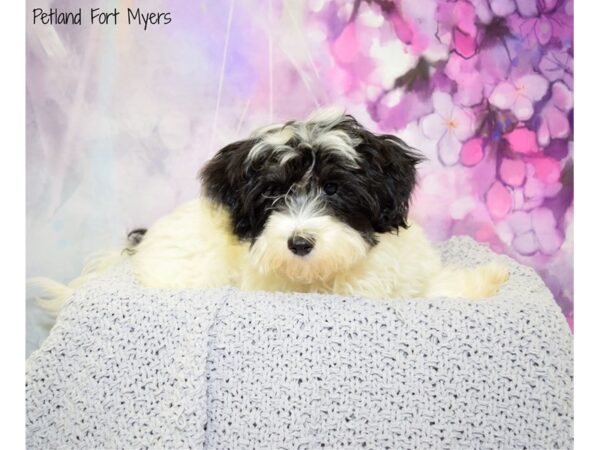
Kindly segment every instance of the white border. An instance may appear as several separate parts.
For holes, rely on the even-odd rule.
[[[25,44],[25,6],[19,1],[2,3],[2,25],[0,33],[0,54],[2,59],[0,104],[2,113],[0,121],[2,131],[0,178],[2,182],[0,206],[2,204],[1,224],[2,254],[0,258],[0,270],[3,296],[1,336],[2,350],[1,390],[2,406],[2,447],[16,449],[25,447],[25,387],[24,383],[25,355]]]
[[[599,266],[599,250],[600,175],[600,127],[598,123],[600,116],[600,62],[598,58],[600,15],[600,2],[595,1],[577,0],[575,7],[575,144],[574,150],[575,184],[575,301],[575,416],[575,449],[597,448],[600,441],[600,429],[598,425],[598,408],[600,404],[599,350],[600,340],[600,301],[597,297],[598,277],[596,270]]]

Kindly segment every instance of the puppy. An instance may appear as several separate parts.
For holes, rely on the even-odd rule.
[[[268,126],[256,131],[247,138],[224,147],[201,169],[202,195],[158,220],[149,230],[136,230],[130,234],[130,245],[126,251],[141,285],[156,288],[210,288],[231,285],[247,290],[313,292],[384,298],[428,297],[455,297],[478,299],[494,295],[509,275],[504,267],[496,263],[470,268],[445,267],[420,227],[408,218],[410,199],[417,180],[416,166],[423,158],[396,136],[375,134],[367,130],[352,117],[337,110],[330,109],[315,113],[306,120]]]

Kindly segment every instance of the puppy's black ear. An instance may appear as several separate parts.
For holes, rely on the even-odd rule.
[[[244,198],[252,170],[246,163],[249,152],[256,142],[252,139],[232,143],[220,150],[201,170],[199,175],[202,185],[203,194],[210,199],[227,207],[231,215],[235,233],[239,236],[243,236],[248,233],[250,226],[248,222],[244,220]]]
[[[392,231],[408,227],[407,222],[410,200],[417,181],[417,165],[424,160],[423,156],[416,150],[407,145],[403,140],[393,135],[376,135],[365,130],[361,135],[362,142],[357,149],[366,161],[367,176],[374,182],[373,190],[377,192],[378,202],[380,207],[378,216],[374,218],[373,227],[375,231],[380,233]]]

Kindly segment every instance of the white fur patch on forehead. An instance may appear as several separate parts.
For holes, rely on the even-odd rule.
[[[284,124],[269,125],[256,130],[249,136],[257,141],[247,156],[247,162],[251,162],[266,151],[279,155],[279,163],[283,164],[299,155],[298,150],[288,144],[294,138],[298,141],[295,143],[311,147],[316,151],[332,152],[346,159],[351,167],[358,167],[359,155],[354,148],[361,142],[359,138],[351,135],[345,131],[335,127],[347,120],[344,111],[338,108],[326,108],[313,113],[304,121],[295,121]]]
[[[292,217],[298,222],[302,222],[310,219],[311,218],[318,217],[327,214],[325,204],[320,196],[312,195],[300,195],[298,196],[286,196],[285,201],[285,206],[287,214]]]
[[[324,149],[330,152],[334,152],[350,161],[354,167],[358,167],[357,163],[359,156],[354,147],[359,144],[360,140],[352,137],[342,130],[330,130],[317,135],[312,142],[312,145],[320,149]]]

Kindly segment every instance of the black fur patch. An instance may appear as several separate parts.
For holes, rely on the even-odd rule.
[[[128,233],[127,238],[130,245],[131,246],[137,246],[143,239],[143,238],[147,231],[147,229],[141,228],[137,228],[139,229],[135,229]]]
[[[416,165],[423,159],[417,152],[394,135],[377,135],[363,128],[353,117],[346,115],[330,127],[322,127],[324,133],[334,130],[343,131],[347,136],[361,140],[355,149],[359,157],[352,165],[346,155],[326,148],[315,148],[296,135],[286,145],[298,154],[281,165],[281,155],[275,151],[263,151],[248,162],[248,153],[259,141],[260,137],[233,143],[220,150],[204,167],[200,175],[205,195],[229,208],[234,231],[240,239],[253,241],[260,235],[270,214],[276,210],[285,210],[291,202],[285,202],[286,197],[318,198],[325,207],[326,212],[354,228],[372,245],[376,244],[376,234],[396,231],[400,228],[406,228],[410,200],[417,178]],[[292,122],[284,125],[294,127],[299,122]]]

